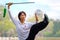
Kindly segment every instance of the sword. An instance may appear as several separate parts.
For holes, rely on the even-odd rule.
[[[19,3],[11,3],[14,4],[27,4],[36,3],[34,2],[23,2]],[[8,5],[8,3],[5,4]]]
[[[14,4],[27,4],[36,3],[34,2],[22,2],[18,3],[11,3]],[[6,8],[4,8],[3,18],[4,17],[6,16]],[[9,3],[6,3],[7,6]],[[5,7],[6,7],[6,6],[5,5]]]

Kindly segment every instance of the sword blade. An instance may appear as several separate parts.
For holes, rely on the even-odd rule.
[[[36,3],[34,2],[23,2],[19,3],[11,3],[14,4],[25,4]],[[8,3],[5,4],[8,5]]]

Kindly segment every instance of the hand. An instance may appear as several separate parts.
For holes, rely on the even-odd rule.
[[[12,4],[13,3],[8,3],[8,10]]]
[[[36,23],[38,21],[38,17],[36,13],[35,12]]]

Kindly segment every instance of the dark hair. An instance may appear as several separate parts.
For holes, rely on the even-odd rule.
[[[18,17],[19,20],[21,20],[20,17],[22,13],[26,16],[26,13],[24,11],[20,11],[22,12],[19,12]]]

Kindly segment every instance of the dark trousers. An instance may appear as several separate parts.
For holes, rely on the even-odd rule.
[[[48,18],[45,13],[44,17],[45,16],[44,20],[42,22],[35,24],[31,27],[29,35],[27,39],[25,40],[34,40],[37,33],[42,30],[46,27],[47,27],[47,26],[49,22],[48,23]]]

